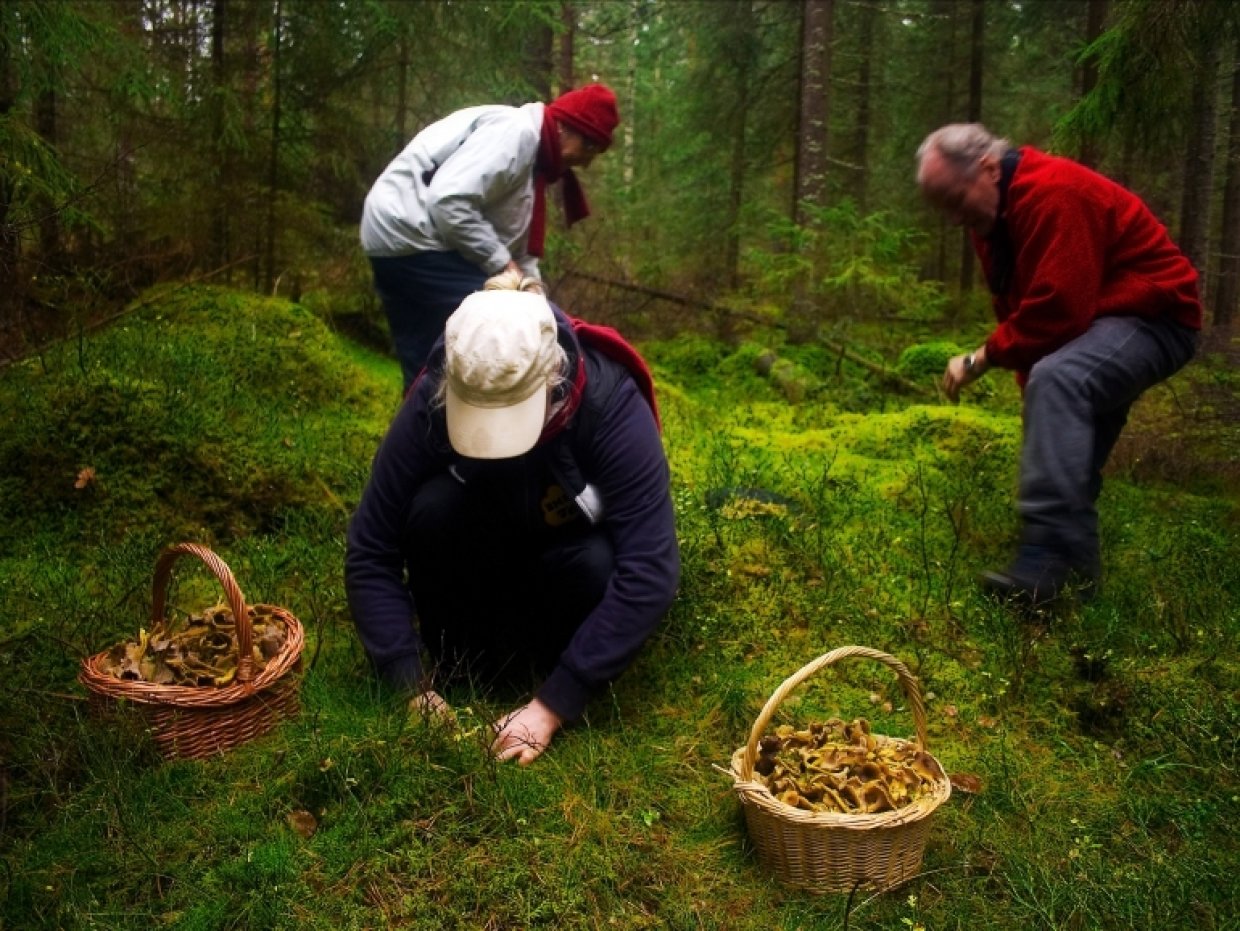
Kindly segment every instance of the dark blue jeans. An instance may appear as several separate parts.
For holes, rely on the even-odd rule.
[[[375,288],[385,311],[397,356],[401,365],[405,392],[424,366],[435,341],[442,335],[447,319],[467,295],[481,288],[487,277],[483,271],[456,252],[426,252],[406,256],[370,258]]]
[[[1100,564],[1097,503],[1102,486],[1102,470],[1122,430],[1133,402],[1148,388],[1174,374],[1194,356],[1198,332],[1175,323],[1128,316],[1100,316],[1085,333],[1033,365],[1024,394],[1024,427],[1018,507],[1024,522],[1023,542],[1057,548],[1076,566],[1096,575]]]

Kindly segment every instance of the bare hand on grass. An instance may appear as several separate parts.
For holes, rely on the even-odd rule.
[[[496,737],[490,748],[500,762],[515,758],[520,765],[528,765],[544,751],[562,724],[561,717],[538,699],[534,699],[528,704],[512,712],[495,722]]]

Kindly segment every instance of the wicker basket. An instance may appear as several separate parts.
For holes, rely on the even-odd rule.
[[[200,758],[222,752],[270,731],[279,721],[298,712],[300,659],[305,634],[299,620],[283,608],[267,605],[261,606],[285,626],[285,640],[281,649],[256,673],[252,653],[252,626],[246,602],[228,566],[208,548],[191,542],[168,547],[158,558],[154,572],[152,611],[153,627],[163,622],[167,589],[173,564],[184,554],[199,558],[220,582],[233,613],[239,652],[235,681],[226,686],[163,685],[144,681],[122,680],[107,672],[104,664],[108,650],[82,660],[79,678],[99,711],[115,711],[119,702],[129,702],[144,718],[164,758]]]
[[[896,810],[871,815],[804,811],[781,802],[754,776],[759,740],[766,732],[776,708],[795,687],[820,670],[844,658],[858,656],[880,661],[896,671],[912,708],[917,734],[916,747],[927,749],[925,711],[916,680],[900,661],[885,653],[859,646],[846,646],[816,658],[784,681],[769,699],[751,728],[748,743],[733,754],[730,771],[760,863],[783,883],[814,893],[850,892],[857,888],[892,889],[919,873],[933,812],[950,796],[951,784],[936,759],[938,776],[931,791],[918,800]],[[880,745],[907,745],[911,742],[874,734]]]

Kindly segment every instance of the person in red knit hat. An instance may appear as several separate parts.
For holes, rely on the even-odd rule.
[[[371,263],[375,286],[390,327],[406,390],[423,366],[433,343],[442,333],[447,318],[467,295],[481,288],[486,279],[507,270],[539,280],[538,258],[543,255],[546,231],[546,186],[561,181],[566,219],[570,226],[590,213],[588,203],[573,169],[589,166],[596,156],[610,147],[619,118],[615,94],[603,84],[592,84],[564,93],[549,104],[535,102],[519,107],[484,105],[458,111],[422,129],[380,175],[366,197],[360,228],[361,244]]]
[[[1014,370],[1023,390],[1023,432],[1018,501],[1023,526],[1019,548],[1009,568],[983,573],[982,587],[995,595],[1034,606],[1047,605],[1069,590],[1089,597],[1096,590],[1101,564],[1096,504],[1102,485],[1102,470],[1126,422],[1131,404],[1148,388],[1177,372],[1195,353],[1202,317],[1197,271],[1142,200],[1113,181],[1069,159],[1049,155],[1030,147],[1014,148],[979,124],[949,124],[928,135],[917,151],[918,185],[929,203],[969,230],[991,291],[997,325],[978,350],[950,359],[941,384],[953,402],[961,389],[995,366]]]

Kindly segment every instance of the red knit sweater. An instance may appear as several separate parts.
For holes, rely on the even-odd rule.
[[[1075,162],[1025,147],[1009,188],[1004,215],[1014,247],[1014,265],[1010,288],[992,301],[999,324],[986,341],[987,363],[1026,373],[1036,361],[1083,333],[1098,315],[1128,315],[1169,318],[1199,330],[1202,318],[1195,268],[1170,239],[1165,228],[1139,198],[1121,186]],[[992,259],[990,242],[974,235],[974,245],[988,275]]]

